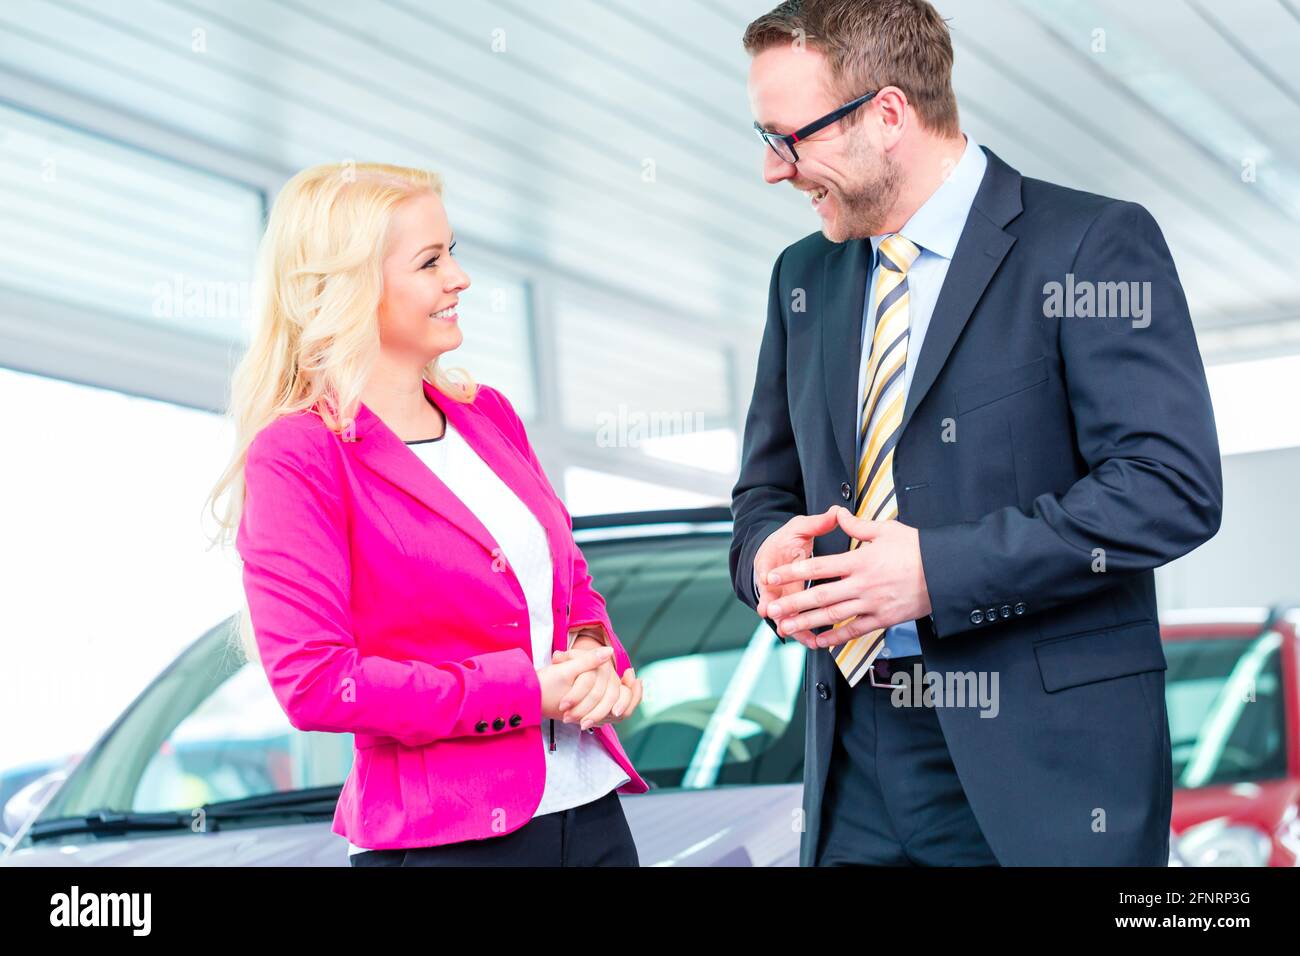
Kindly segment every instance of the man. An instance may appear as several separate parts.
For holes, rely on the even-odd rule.
[[[1211,538],[1221,521],[1221,471],[1208,387],[1184,296],[1161,231],[1144,207],[1027,178],[961,132],[951,81],[952,50],[945,22],[925,0],[790,0],[752,23],[745,34],[751,103],[764,146],[765,178],[809,193],[823,228],[786,248],[776,261],[733,507],[732,576],[737,593],[781,635],[806,644],[807,733],[801,865],[1167,865],[1172,795],[1171,759],[1153,570]]]

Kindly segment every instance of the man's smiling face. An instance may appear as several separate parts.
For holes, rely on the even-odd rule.
[[[834,242],[880,234],[902,185],[902,173],[895,160],[880,146],[873,100],[859,107],[854,126],[838,120],[797,144],[798,164],[784,162],[771,148],[763,147],[764,179],[773,184],[785,181],[808,195],[821,220],[823,234]],[[792,43],[773,46],[752,57],[747,87],[755,120],[768,131],[789,134],[843,105],[829,89],[829,72],[825,55],[809,47],[798,48]]]

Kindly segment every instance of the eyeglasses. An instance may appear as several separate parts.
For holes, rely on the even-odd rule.
[[[799,158],[795,148],[795,144],[837,121],[874,97],[880,90],[876,90],[865,94],[851,101],[791,134],[785,135],[764,130],[756,120],[754,128],[759,137],[767,143],[784,163],[797,163]]]

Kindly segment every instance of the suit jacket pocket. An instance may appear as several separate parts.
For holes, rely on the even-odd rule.
[[[1027,364],[1005,370],[971,385],[957,389],[954,395],[957,413],[960,415],[1045,382],[1048,378],[1047,358],[1043,357]]]
[[[1142,620],[1107,628],[1057,637],[1033,643],[1044,691],[1052,692],[1088,683],[1154,670],[1165,670],[1167,665],[1156,624],[1149,620]]]

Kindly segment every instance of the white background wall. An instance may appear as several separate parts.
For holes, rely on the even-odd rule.
[[[1161,608],[1267,605],[1283,599],[1300,599],[1300,447],[1232,455],[1223,459],[1224,493],[1223,527],[1209,543],[1157,572],[1158,602]]]

